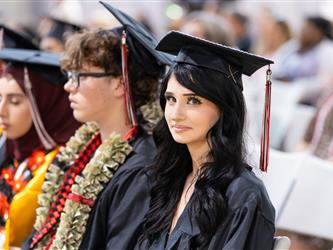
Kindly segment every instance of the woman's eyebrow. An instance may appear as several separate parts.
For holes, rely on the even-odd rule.
[[[183,94],[183,96],[197,96],[197,94],[193,93],[187,93]]]
[[[181,95],[186,96],[197,96],[197,94],[193,93],[184,93]],[[174,95],[174,93],[169,91],[166,91],[164,95]]]
[[[10,93],[6,95],[9,97],[24,97],[24,94],[18,93]]]
[[[174,93],[169,91],[167,91],[163,94],[166,95],[174,95]]]

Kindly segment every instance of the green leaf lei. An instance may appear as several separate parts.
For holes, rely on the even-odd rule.
[[[132,147],[117,134],[112,134],[96,151],[93,157],[85,167],[80,175],[77,176],[71,190],[72,193],[80,195],[88,199],[95,201],[99,193],[103,190],[104,186],[113,176],[116,171],[125,161],[127,157],[132,151]],[[49,249],[78,249],[82,240],[82,238],[86,230],[86,225],[92,208],[87,205],[76,202],[72,200],[68,199],[65,204],[56,233],[55,238]],[[39,198],[42,207],[38,209],[38,217],[35,225],[36,229],[40,228],[45,222],[46,215],[52,203],[52,198],[60,186],[63,177],[63,173],[58,166],[52,165],[47,174],[47,180],[43,186],[44,193]],[[66,145],[65,149],[61,151],[58,159],[67,163],[72,163],[89,140],[98,130],[96,125],[90,123],[81,127],[70,140]],[[50,235],[46,235],[33,249],[40,249],[45,246],[50,239]],[[49,191],[53,192],[49,195]]]

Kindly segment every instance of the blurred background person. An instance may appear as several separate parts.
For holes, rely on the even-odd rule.
[[[271,34],[268,38],[266,45],[265,55],[273,58],[278,62],[282,59],[280,59],[286,52],[284,51],[291,51],[289,47],[291,42],[292,36],[288,23],[286,20],[274,19],[273,23],[272,24]]]
[[[235,34],[236,42],[237,47],[242,50],[245,51],[249,52],[251,51],[252,43],[252,39],[249,33],[248,24],[248,18],[243,14],[237,12],[233,12],[229,17],[229,21]]]
[[[77,24],[74,24],[67,21],[62,20],[52,17],[44,17],[41,21],[38,28],[38,32],[41,38],[40,45],[40,49],[47,52],[59,53],[64,51],[65,42],[67,37],[74,33],[79,31],[83,29],[84,27]]]
[[[326,19],[320,16],[311,16],[305,19],[301,32],[297,49],[279,61],[281,62],[277,65],[274,76],[277,80],[288,81],[303,85],[303,92],[300,98],[299,102],[306,105],[317,106],[319,101],[325,99],[333,87],[333,74],[332,72],[333,64],[332,60],[327,59],[333,57],[332,24]]]
[[[331,91],[329,95],[322,101],[318,107],[314,116],[309,124],[305,134],[303,142],[298,146],[297,150],[306,150],[310,153],[316,156],[325,160],[333,161],[333,91]]]
[[[313,16],[305,18],[298,40],[298,44],[294,51],[290,51],[289,56],[279,63],[280,67],[275,67],[274,79],[290,82],[304,78],[311,78],[316,76],[320,73],[325,73],[321,71],[326,69],[325,65],[327,62],[328,55],[333,55],[332,30],[330,22],[324,18],[319,16]]]
[[[197,11],[191,13],[185,17],[184,23],[180,29],[180,31],[202,38],[222,44],[230,46],[234,46],[234,41],[235,39],[232,27],[228,23],[221,15],[215,14],[203,11]]]
[[[19,32],[15,30],[10,28],[3,24],[0,24],[0,49],[5,48],[18,48],[27,49],[38,50],[38,45],[36,44],[32,41],[26,35]]]

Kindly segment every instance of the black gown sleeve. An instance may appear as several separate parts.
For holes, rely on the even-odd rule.
[[[274,224],[268,219],[265,216],[261,211],[257,209],[257,204],[255,200],[251,200],[246,204],[232,213],[226,223],[222,224],[213,238],[211,244],[210,249],[234,249],[241,250],[239,249],[254,250],[268,250],[272,249],[275,230]]]
[[[265,250],[271,250],[273,245],[275,229],[275,210],[269,199],[268,195],[261,180],[256,178],[252,172],[245,172],[242,176],[233,182],[228,189],[227,193],[227,197],[229,205],[229,211],[225,222],[220,225],[212,240],[212,247],[209,249],[228,249]]]
[[[110,207],[108,221],[107,249],[133,249],[141,232],[141,226],[144,217],[149,208],[150,194],[149,182],[146,173],[142,170],[137,170],[140,172],[135,171],[125,174],[127,176],[123,178],[121,185],[117,189],[114,199]],[[135,179],[135,181],[131,180]]]

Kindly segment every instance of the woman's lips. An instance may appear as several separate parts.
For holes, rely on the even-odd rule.
[[[187,126],[181,125],[173,125],[172,128],[174,131],[178,133],[186,131],[191,129],[192,128]]]
[[[4,130],[9,130],[7,129],[11,126],[7,123],[0,123],[0,127]]]

